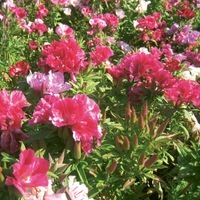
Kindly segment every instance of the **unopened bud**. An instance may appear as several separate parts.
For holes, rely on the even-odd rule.
[[[68,127],[66,125],[63,129],[63,130],[61,134],[61,139],[64,139],[62,140],[67,141],[70,136],[71,135]]]
[[[157,133],[156,136],[158,136],[162,133],[163,133],[166,128],[166,127],[168,124],[169,123],[169,119],[167,119],[163,122],[162,122],[158,129],[156,133]]]
[[[142,153],[142,154],[139,159],[138,162],[139,165],[144,166],[145,159],[146,155],[146,153]]]
[[[132,144],[133,148],[137,148],[138,144],[138,135],[135,135],[132,141]]]
[[[138,124],[139,128],[142,129],[145,127],[145,122],[144,118],[142,114],[139,115]]]
[[[146,120],[146,118],[148,114],[148,106],[147,101],[145,101],[143,106],[142,109],[142,115]]]
[[[145,168],[146,167],[149,167],[155,163],[158,158],[158,154],[154,154],[156,155],[153,155],[147,159],[144,163]]]
[[[123,149],[123,141],[118,137],[120,136],[116,136],[116,146],[117,150],[121,152]]]
[[[155,127],[157,122],[157,118],[156,117],[150,121],[149,124],[149,132],[152,138],[156,137],[155,136]]]
[[[137,120],[137,117],[135,108],[133,107],[130,109],[132,110],[131,115],[131,119],[134,124]]]
[[[80,141],[76,141],[74,145],[74,156],[76,159],[80,159],[81,157],[81,142]]]
[[[2,167],[0,167],[0,184],[3,183],[5,178],[2,173]]]
[[[129,140],[127,136],[124,136],[123,147],[124,150],[128,151],[130,148],[130,144]]]
[[[107,172],[109,175],[113,173],[116,169],[117,165],[117,161],[115,160],[114,160],[109,167]]]
[[[40,138],[39,143],[40,148],[46,149],[46,145],[43,138]]]
[[[131,118],[131,114],[132,112],[130,104],[130,101],[128,101],[126,107],[125,114],[125,118],[128,122]]]

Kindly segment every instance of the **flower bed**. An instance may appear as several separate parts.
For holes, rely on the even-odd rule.
[[[200,147],[200,112],[200,2],[196,0],[154,0],[150,1],[138,0],[25,0],[18,1],[8,0],[1,3],[0,20],[1,27],[0,32],[0,137],[0,199],[16,199],[35,200],[68,199],[79,200],[94,199],[102,200],[123,199],[160,200],[195,199],[200,198]]]

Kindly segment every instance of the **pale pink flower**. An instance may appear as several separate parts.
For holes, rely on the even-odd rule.
[[[72,200],[89,200],[88,195],[88,189],[85,184],[80,184],[79,182],[75,181],[75,176],[69,176],[68,179],[68,184],[69,190],[68,188],[68,193],[71,199]]]
[[[71,14],[71,8],[65,8],[64,10],[64,14],[68,16],[72,15]]]
[[[75,38],[73,29],[67,25],[63,24],[58,24],[60,25],[56,27],[56,33],[61,37],[65,37],[70,39],[74,39]]]
[[[64,77],[63,73],[59,72],[55,72],[49,71],[49,73],[47,75],[43,73],[37,72],[32,73],[34,74],[29,74],[27,77],[27,83],[38,93],[53,94],[57,94],[67,91],[71,88],[71,85],[69,83],[65,82],[64,81]]]

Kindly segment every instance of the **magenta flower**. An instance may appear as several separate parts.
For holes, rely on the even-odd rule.
[[[26,193],[30,191],[30,190],[39,186],[48,186],[48,180],[47,173],[49,169],[49,163],[46,159],[36,157],[33,150],[31,149],[27,149],[20,153],[20,157],[18,162],[13,165],[13,173],[14,177],[7,176],[6,181],[6,185],[14,185],[19,191],[22,195],[26,195]]]
[[[193,103],[195,106],[199,106],[200,104],[200,94],[199,96],[200,89],[199,85],[197,82],[188,80],[181,79],[177,79],[175,84],[169,88],[166,88],[165,91],[165,95],[167,99],[171,101],[175,104],[177,105]]]
[[[42,58],[44,63],[45,60],[46,65],[50,67],[54,72],[58,72],[58,71],[63,73],[67,72],[70,74],[72,79],[74,75],[79,73],[81,69],[83,70],[85,69],[87,64],[85,61],[85,53],[79,46],[76,40],[62,40],[60,41],[55,41],[50,44],[43,46],[42,54],[43,58]]]
[[[14,65],[10,66],[9,73],[10,76],[13,77],[24,76],[29,72],[30,68],[29,64],[26,62],[24,61],[20,61],[18,62]]]
[[[131,81],[137,81],[141,79],[144,81],[144,80],[148,80],[148,81],[152,79],[152,74],[156,73],[161,70],[165,68],[159,60],[151,54],[139,53],[133,53],[131,54],[129,53],[123,57],[121,61],[118,65],[109,69],[109,73],[115,77],[120,78],[127,78]],[[115,72],[116,70],[116,74]]]
[[[102,136],[102,132],[100,126],[99,127],[98,122],[100,119],[100,111],[99,107],[93,100],[89,98],[84,94],[76,95],[72,98],[66,98],[54,103],[53,107],[52,108],[52,122],[55,126],[59,127],[66,126],[70,127],[72,129],[73,137],[75,141],[81,141],[83,151],[87,154],[89,154],[93,149],[93,145],[94,139],[98,139],[97,140],[98,143]]]
[[[55,102],[60,100],[61,99],[57,96],[51,95],[45,95],[43,99],[42,97],[39,102],[35,108],[33,114],[33,118],[29,121],[29,125],[37,124],[41,123],[39,124],[51,123],[50,117],[51,119],[52,117],[52,107]]]
[[[97,66],[103,63],[104,62],[106,62],[110,57],[114,55],[114,54],[110,47],[106,46],[97,46],[94,51],[93,50],[90,54],[91,60],[93,65]]]
[[[13,130],[20,129],[21,127],[21,121],[26,118],[23,110],[21,109],[30,105],[27,101],[26,98],[22,92],[17,90],[13,91],[9,94],[8,91],[4,90],[2,91],[0,91],[0,101],[1,105],[0,110],[0,129],[3,130]]]

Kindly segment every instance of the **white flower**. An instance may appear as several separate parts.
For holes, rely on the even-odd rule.
[[[200,131],[200,125],[194,114],[192,114],[191,117],[191,119],[194,124],[192,128],[192,131],[193,133],[198,132]]]
[[[141,47],[137,50],[140,52],[142,52],[146,54],[150,54],[150,53],[146,47]]]
[[[192,66],[189,66],[187,70],[183,71],[181,74],[181,78],[185,79],[186,80],[192,80],[196,81],[197,77],[200,77],[200,68]]]
[[[69,176],[68,179],[68,193],[71,199],[72,200],[89,200],[88,195],[88,189],[85,184],[80,184],[80,183],[75,181],[75,176]],[[92,200],[91,198],[90,200]]]
[[[141,13],[145,12],[146,11],[148,6],[151,2],[152,1],[139,0],[139,3],[135,10],[136,12]]]

